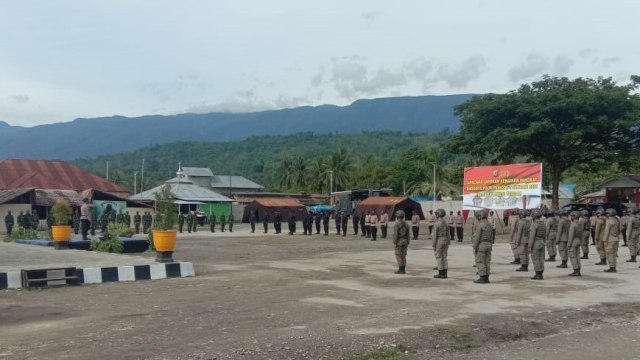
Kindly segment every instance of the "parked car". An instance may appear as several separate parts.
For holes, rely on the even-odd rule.
[[[615,202],[601,202],[597,203],[572,203],[565,205],[561,209],[569,212],[574,211],[581,211],[586,209],[589,213],[589,217],[599,208],[607,209],[611,208],[617,211],[618,216],[622,216],[624,211],[627,209],[625,205],[621,203]]]

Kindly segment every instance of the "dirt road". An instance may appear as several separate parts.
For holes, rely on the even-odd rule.
[[[569,278],[567,269],[559,269],[547,262],[546,280],[539,282],[529,280],[533,273],[514,272],[508,244],[495,244],[491,285],[477,285],[472,282],[476,277],[469,243],[453,243],[449,253],[449,280],[432,279],[435,260],[427,239],[411,242],[406,276],[394,275],[395,263],[390,240],[370,241],[359,236],[302,236],[250,234],[242,225],[232,234],[202,232],[181,235],[175,257],[193,262],[197,277],[55,288],[34,291],[0,290],[0,359],[346,359],[381,349],[397,349],[408,358],[422,359],[439,358],[539,358],[570,359],[579,352],[584,359],[637,358],[639,325],[637,308],[640,297],[640,269],[634,264],[621,263],[618,274],[607,274],[591,260],[584,261],[582,278]],[[597,340],[619,332],[626,334],[618,340],[619,351],[608,357],[600,355]],[[626,248],[621,248],[620,255],[624,257]]]

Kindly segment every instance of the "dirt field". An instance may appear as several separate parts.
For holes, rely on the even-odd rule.
[[[370,241],[359,236],[355,237],[249,234],[245,224],[232,234],[203,232],[180,235],[175,258],[194,262],[197,277],[32,290],[0,290],[0,359],[364,359],[363,354],[390,354],[388,358],[427,359],[451,358],[496,359],[544,358],[563,359],[627,359],[640,358],[640,325],[637,308],[640,297],[640,270],[636,264],[625,263],[627,248],[620,248],[621,263],[618,274],[606,274],[593,257],[583,263],[583,278],[568,278],[569,269],[557,269],[554,263],[546,263],[545,281],[530,281],[533,272],[514,272],[509,245],[502,243],[494,247],[492,285],[478,285],[471,282],[476,278],[469,242],[453,243],[450,252],[449,280],[433,280],[435,259],[425,235],[410,244],[407,275],[394,275],[395,261],[390,240]]]

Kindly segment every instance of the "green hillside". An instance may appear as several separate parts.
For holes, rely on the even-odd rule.
[[[74,164],[104,177],[109,162],[109,179],[133,190],[134,171],[141,171],[144,158],[145,190],[175,176],[179,164],[190,167],[209,167],[215,174],[244,176],[272,190],[320,191],[328,188],[328,168],[318,169],[318,162],[328,161],[340,148],[346,151],[349,163],[347,180],[336,187],[394,186],[398,190],[405,186],[406,180],[394,178],[393,170],[401,161],[410,161],[423,167],[428,149],[440,146],[449,138],[449,131],[445,130],[437,134],[419,134],[385,131],[356,134],[323,134],[305,133],[277,136],[254,136],[242,141],[228,142],[179,142],[148,147],[130,152],[74,160]],[[293,185],[282,185],[283,165],[287,160],[296,162],[305,178]],[[407,158],[407,152],[414,154]]]

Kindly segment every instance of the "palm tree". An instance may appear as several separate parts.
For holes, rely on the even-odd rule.
[[[333,182],[336,190],[346,188],[351,176],[352,167],[353,165],[350,156],[350,154],[346,148],[340,146],[334,154],[332,154],[329,160],[329,171],[332,171],[333,178]]]
[[[290,190],[293,184],[292,167],[293,162],[292,158],[288,155],[284,156],[276,169],[275,175],[277,180],[279,189],[282,190]]]
[[[322,192],[327,190],[329,185],[329,180],[327,174],[328,170],[328,163],[327,158],[323,157],[317,157],[312,160],[310,165],[308,173],[307,182],[309,190],[317,192]]]
[[[447,175],[448,168],[444,160],[444,152],[438,148],[430,148],[427,154],[424,166],[424,179],[413,182],[408,185],[409,193],[412,195],[419,195],[433,197],[434,195],[434,180],[435,182],[435,195],[436,199],[440,199],[444,196],[452,197],[460,193],[459,187],[449,182],[446,175]]]
[[[307,185],[307,168],[305,159],[300,156],[295,156],[292,160],[291,166],[290,168],[291,184],[293,188],[298,191],[302,191],[306,189]]]

